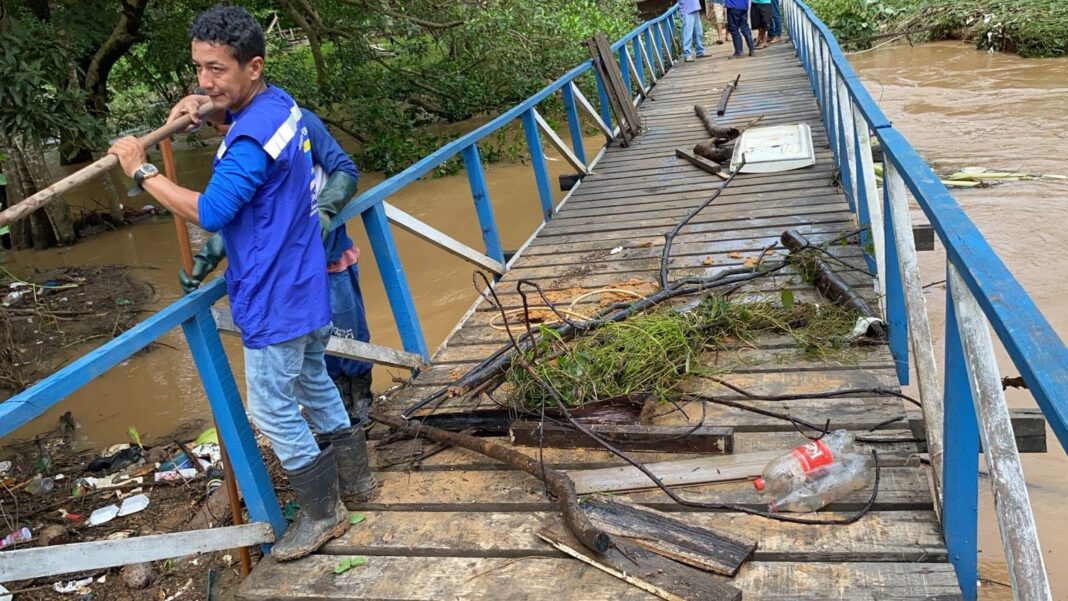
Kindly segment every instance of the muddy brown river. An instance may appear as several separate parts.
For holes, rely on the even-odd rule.
[[[887,115],[937,171],[953,171],[966,166],[982,166],[995,170],[1068,175],[1063,134],[1068,128],[1068,60],[1029,60],[1007,55],[983,53],[961,43],[942,43],[913,47],[891,47],[852,56],[851,62]],[[23,438],[51,428],[61,412],[72,411],[79,425],[78,440],[85,447],[100,447],[124,440],[131,424],[148,440],[164,440],[182,424],[203,425],[210,419],[202,389],[179,331],[173,331],[158,346],[97,379],[15,434]],[[1068,261],[1062,248],[1064,219],[1068,218],[1068,181],[1013,182],[954,194],[1063,339],[1068,339],[1068,299],[1065,295]],[[122,230],[100,235],[66,249],[8,254],[4,266],[18,274],[64,266],[118,263],[132,266],[133,273],[156,286],[159,308],[181,295],[175,275],[179,264],[172,222],[163,217]],[[395,228],[394,232],[429,347],[433,348],[443,340],[475,298],[470,265]],[[1060,516],[1068,493],[1068,458],[1049,431],[1049,454],[1023,455],[1023,463],[1055,598],[1068,600],[1068,526]],[[389,199],[393,204],[475,248],[483,247],[465,176],[419,181]],[[517,249],[539,223],[539,207],[530,168],[520,163],[487,166],[486,176],[503,244],[507,249]],[[981,598],[1010,599],[988,482],[980,483]],[[361,254],[361,280],[374,342],[399,347],[399,341],[370,250]],[[200,188],[208,176],[213,147],[178,149],[178,167],[183,185]],[[939,357],[944,314],[944,286],[928,287],[928,306]],[[932,283],[945,279],[945,255],[940,249],[920,255],[924,281]],[[225,342],[240,388],[244,388],[239,340],[226,336]],[[380,391],[405,374],[376,367],[375,388]],[[102,201],[100,188],[89,186],[78,192],[77,205]],[[1009,391],[1011,406],[1034,406],[1026,392]],[[359,247],[370,249],[357,219],[349,227]],[[998,352],[1003,375],[1018,375],[1005,353]],[[552,181],[567,169],[563,161],[551,156]],[[382,179],[372,173],[361,178],[361,191]],[[587,139],[587,156],[593,156],[600,139]]]

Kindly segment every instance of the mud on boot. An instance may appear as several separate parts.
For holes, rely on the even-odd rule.
[[[357,425],[350,428],[341,430],[322,436],[322,444],[331,444],[337,455],[338,476],[341,497],[354,502],[368,502],[377,495],[377,481],[370,467],[365,431]]]
[[[371,370],[367,370],[364,374],[353,376],[342,374],[332,377],[334,383],[338,390],[345,408],[353,425],[363,427],[369,424],[368,414],[373,398],[371,390]]]
[[[309,555],[330,540],[345,533],[350,525],[348,512],[340,498],[338,480],[338,463],[334,447],[327,443],[318,456],[311,464],[298,470],[285,472],[300,504],[300,512],[282,537],[273,547],[271,553],[272,557],[280,561],[294,560]]]

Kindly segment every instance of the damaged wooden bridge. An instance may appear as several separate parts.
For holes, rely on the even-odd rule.
[[[669,262],[671,280],[752,266],[783,251],[768,252],[786,228],[798,231],[814,244],[826,243],[864,226],[872,226],[859,240],[828,247],[839,275],[890,322],[891,342],[862,347],[851,359],[839,362],[800,358],[789,335],[770,335],[703,355],[702,361],[733,388],[708,379],[691,390],[867,436],[863,449],[876,448],[881,466],[878,494],[865,517],[849,525],[800,525],[728,511],[701,511],[675,503],[624,462],[566,425],[544,429],[504,408],[507,394],[446,397],[409,413],[409,407],[451,383],[510,341],[499,310],[484,300],[477,303],[406,389],[388,398],[381,410],[460,430],[467,427],[570,474],[582,492],[611,490],[615,498],[669,513],[686,524],[711,528],[755,543],[755,551],[733,577],[697,572],[691,587],[667,585],[664,598],[745,599],[956,599],[962,595],[940,518],[941,469],[930,469],[942,456],[941,382],[937,382],[926,317],[908,287],[918,285],[914,244],[899,167],[887,156],[889,188],[885,208],[872,171],[871,141],[881,123],[867,122],[868,98],[852,99],[845,81],[863,91],[851,74],[838,74],[829,61],[838,48],[803,6],[787,1],[792,42],[773,46],[748,59],[727,61],[724,47],[711,46],[711,57],[684,64],[668,34],[621,45],[619,60],[626,87],[639,87],[636,136],[630,137],[628,110],[621,110],[608,147],[589,165],[548,130],[554,145],[575,165],[582,179],[500,275],[494,289],[517,335],[523,333],[519,280],[537,282],[554,302],[584,316],[604,305],[604,291],[617,302],[656,291],[666,232],[726,182],[678,156],[710,137],[692,109],[697,104],[715,107],[729,85],[733,89],[718,126],[809,124],[815,149],[814,166],[777,173],[742,173],[676,235]],[[380,439],[375,453],[381,492],[373,502],[349,507],[367,519],[311,557],[287,565],[265,560],[240,589],[242,599],[655,599],[621,573],[642,574],[641,560],[604,559],[601,568],[575,559],[566,546],[549,544],[542,530],[556,518],[558,507],[539,480],[474,452],[415,441]],[[691,484],[680,490],[690,500],[766,508],[750,480],[774,453],[806,441],[790,421],[713,403],[690,403],[630,428],[615,428],[613,441],[647,437],[629,448],[641,463],[692,461],[671,481]],[[742,298],[779,297],[787,289],[798,302],[829,302],[794,270],[748,282],[732,294]],[[914,338],[927,413],[893,394],[908,377],[908,326]],[[825,508],[820,517],[843,517],[866,507],[871,488],[856,491]],[[1016,419],[1022,446],[1044,450],[1044,421]],[[339,561],[354,555],[368,558],[360,568],[334,576]],[[691,436],[652,437],[649,428],[674,426]],[[717,473],[702,480],[691,475],[702,464]],[[612,120],[601,84],[602,125]],[[974,576],[963,595],[974,596]],[[936,454],[927,454],[927,431]]]
[[[616,600],[651,599],[871,600],[976,598],[978,456],[984,452],[1011,583],[1017,599],[1051,599],[1018,453],[1045,451],[1047,423],[1062,446],[1068,446],[1068,349],[938,179],[870,98],[828,30],[800,0],[781,0],[789,40],[746,58],[728,61],[726,47],[710,46],[711,57],[685,63],[679,53],[677,7],[615,41],[590,40],[592,60],[578,66],[524,102],[353,199],[333,224],[362,218],[404,349],[333,339],[326,352],[412,370],[412,381],[376,407],[388,420],[402,416],[517,451],[530,458],[523,470],[464,448],[400,436],[380,426],[370,431],[380,495],[350,509],[363,517],[348,532],[309,557],[286,564],[263,558],[236,593],[246,601],[502,599]],[[730,287],[731,298],[827,306],[831,302],[795,264],[770,269],[787,255],[779,240],[790,229],[818,248],[830,270],[871,309],[887,337],[822,357],[802,354],[789,334],[765,334],[704,349],[698,360],[710,377],[693,378],[678,405],[644,401],[624,419],[590,426],[658,476],[676,497],[656,488],[647,476],[563,420],[545,422],[515,410],[505,389],[453,395],[449,386],[496,352],[525,331],[524,316],[557,320],[536,296],[528,316],[517,283],[532,282],[570,319],[582,319],[609,305],[657,294],[667,282],[749,273]],[[0,435],[7,434],[177,326],[183,329],[252,523],[218,530],[108,541],[108,553],[86,543],[0,553],[0,582],[258,544],[269,545],[286,527],[218,333],[234,327],[213,307],[226,293],[220,277],[0,405]],[[862,451],[877,451],[876,481],[807,516],[837,523],[799,524],[748,514],[768,506],[751,481],[775,455],[805,442],[823,428],[850,430]],[[392,235],[391,224],[470,262],[492,278],[499,309],[480,299],[433,355],[427,348]],[[476,143],[517,119],[526,137],[544,223],[510,259],[501,246]],[[463,158],[485,248],[476,251],[387,203],[387,197],[458,155]],[[813,162],[775,173],[732,171],[698,156],[726,152],[709,143],[710,131],[805,124],[812,139]],[[917,263],[916,250],[930,244],[913,227],[910,203],[916,204],[947,254],[945,355],[936,359]],[[560,520],[560,504],[530,472],[564,471],[584,498],[578,511],[612,543],[596,552],[578,543]],[[1003,346],[1038,409],[1007,410],[993,344]],[[543,140],[574,170],[570,191],[557,203],[550,185]],[[538,112],[537,105],[558,93],[564,106],[570,144]],[[605,134],[606,145],[589,158],[581,137],[588,126]],[[707,107],[707,121],[695,116],[694,105]],[[911,380],[915,399],[900,392]]]

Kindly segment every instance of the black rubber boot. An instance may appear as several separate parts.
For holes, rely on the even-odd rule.
[[[365,502],[373,499],[377,492],[377,481],[370,467],[365,432],[357,426],[342,430],[322,436],[323,443],[332,444],[337,454],[338,476],[341,497],[354,502]]]
[[[338,484],[338,464],[335,449],[328,442],[315,460],[306,467],[292,472],[285,471],[300,504],[300,512],[282,537],[273,547],[271,553],[272,557],[280,561],[289,561],[309,555],[330,540],[344,534],[350,526],[348,512],[340,498]]]
[[[372,378],[372,371],[368,370],[363,374],[350,379],[350,392],[352,399],[353,408],[350,414],[354,425],[364,427],[369,424],[368,414],[373,400],[373,393],[371,392]]]

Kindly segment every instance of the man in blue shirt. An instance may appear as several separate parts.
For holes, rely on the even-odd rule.
[[[685,62],[692,62],[695,58],[690,49],[696,45],[696,57],[700,58],[705,56],[705,50],[703,44],[703,29],[701,19],[701,9],[700,0],[678,0],[679,12],[682,17],[682,50]]]
[[[749,49],[749,57],[754,55],[754,44],[747,17],[749,9],[749,0],[726,0],[728,27],[735,52],[728,58],[740,58],[744,56],[742,52],[742,43],[743,37]]]
[[[222,235],[229,263],[225,274],[232,316],[242,333],[249,410],[258,428],[267,436],[301,505],[301,513],[271,551],[281,561],[305,556],[349,529],[348,513],[340,498],[338,464],[334,441],[351,438],[351,424],[338,392],[325,369],[324,352],[330,333],[331,314],[318,207],[312,194],[313,172],[308,135],[300,109],[284,91],[263,82],[265,43],[262,28],[242,7],[219,6],[200,13],[189,28],[192,59],[205,96],[186,97],[170,111],[172,120],[186,114],[198,123],[197,109],[207,100],[215,107],[211,120],[233,122],[215,158],[213,175],[202,195],[158,176],[158,169],[145,161],[144,149],[133,136],[118,140],[108,152],[116,154],[125,173],[175,214]],[[303,406],[317,432],[325,434],[321,449],[300,412]]]
[[[306,109],[301,109],[311,145],[311,156],[315,173],[313,188],[321,218],[327,262],[326,270],[329,278],[332,315],[332,336],[369,342],[370,338],[359,281],[358,264],[359,250],[348,236],[345,224],[332,231],[328,228],[331,218],[339,213],[355,194],[359,176],[355,165],[315,114]],[[371,363],[327,355],[326,361],[327,370],[338,389],[344,404],[354,425],[367,426],[371,400]],[[179,283],[186,293],[196,289],[226,256],[221,236],[217,234],[210,238],[194,257],[192,275],[179,270]],[[229,128],[229,124],[212,124],[223,135]],[[350,493],[366,497],[367,491],[362,488]]]

